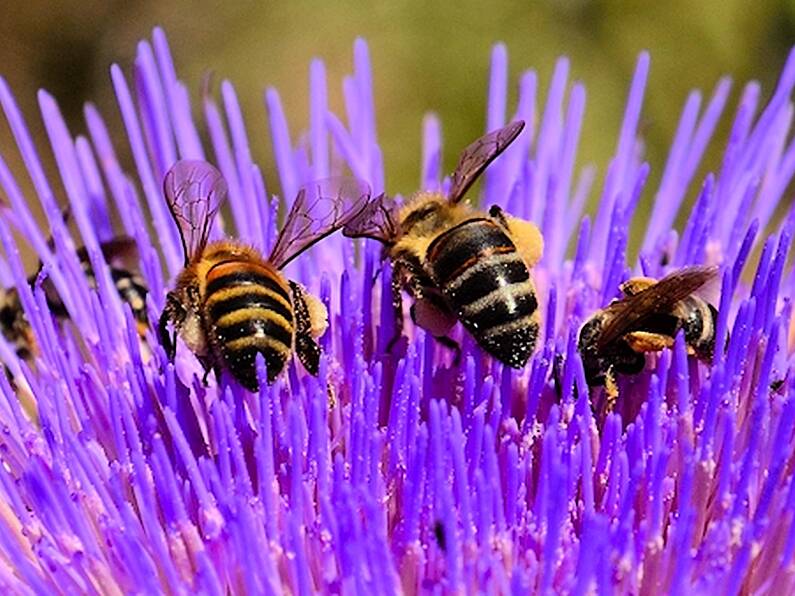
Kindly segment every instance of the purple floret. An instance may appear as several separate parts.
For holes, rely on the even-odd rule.
[[[394,330],[389,292],[390,266],[376,243],[331,236],[290,265],[285,272],[323,300],[330,315],[317,379],[294,363],[276,382],[251,395],[227,374],[202,385],[203,367],[181,342],[172,365],[151,329],[139,338],[135,318],[114,287],[99,245],[121,232],[135,239],[153,322],[184,263],[180,238],[162,194],[163,176],[177,159],[208,159],[220,169],[230,190],[225,232],[268,253],[278,228],[278,214],[307,182],[352,172],[380,194],[387,171],[378,142],[371,63],[365,41],[353,44],[354,73],[343,81],[345,114],[329,112],[325,64],[317,59],[309,66],[309,131],[290,131],[277,90],[265,91],[278,180],[264,180],[232,82],[206,86],[201,97],[191,97],[176,71],[163,31],[139,44],[131,78],[115,65],[110,74],[121,113],[103,116],[90,103],[85,110],[87,136],[72,136],[53,97],[42,91],[37,100],[61,180],[48,180],[21,112],[4,80],[0,80],[0,102],[35,192],[27,197],[1,155],[0,192],[7,206],[0,218],[0,282],[16,287],[39,348],[35,362],[21,362],[3,339],[0,354],[11,377],[0,376],[0,583],[15,593],[93,592],[310,593],[790,593],[795,587],[795,385],[791,315],[795,270],[789,262],[795,209],[780,209],[795,174],[795,141],[790,139],[795,58],[791,53],[769,103],[762,106],[757,82],[742,89],[720,165],[700,180],[701,163],[730,98],[731,81],[721,79],[708,99],[697,91],[688,96],[656,189],[638,132],[651,57],[641,53],[631,84],[615,152],[601,178],[593,165],[578,166],[577,151],[587,111],[585,85],[569,80],[569,60],[559,60],[548,83],[531,71],[521,74],[515,108],[508,103],[508,52],[503,44],[493,49],[484,132],[522,118],[526,129],[487,171],[482,196],[469,199],[536,222],[545,237],[545,256],[533,271],[542,321],[538,344],[525,369],[517,371],[491,360],[461,328],[452,332],[464,351],[460,362],[409,321],[392,353],[385,351]],[[715,355],[709,364],[691,357],[680,334],[671,349],[649,356],[643,373],[619,377],[619,399],[610,414],[602,388],[589,389],[576,344],[582,322],[619,295],[618,285],[634,274],[661,277],[678,266],[719,264]],[[422,122],[421,189],[446,190],[442,161],[444,128],[431,113]],[[108,130],[124,126],[133,162],[120,164]],[[79,237],[70,237],[53,189],[63,187]],[[32,249],[43,267],[32,286],[18,253]],[[60,294],[69,320],[51,316],[44,281]],[[74,249],[85,245],[98,282],[90,287]],[[39,202],[52,235],[35,224],[33,202]],[[673,227],[689,199],[695,199],[681,231]],[[644,201],[652,201],[648,223],[635,216]],[[641,254],[629,261],[626,247],[638,245]],[[585,212],[590,197],[599,198],[595,213]],[[261,359],[257,378],[267,379]],[[197,133],[206,126],[209,144]]]

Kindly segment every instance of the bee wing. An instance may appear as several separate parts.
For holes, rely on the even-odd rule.
[[[116,265],[131,269],[137,268],[139,259],[138,247],[134,238],[125,235],[121,235],[100,244],[100,248],[106,261],[112,265]]]
[[[227,187],[222,175],[214,166],[202,160],[182,160],[175,163],[166,174],[164,180],[164,191],[167,203],[179,230],[184,252],[186,265],[196,256],[202,253],[208,241],[213,219],[225,199]]]
[[[716,274],[713,278],[709,279],[705,284],[694,292],[695,295],[710,304],[716,307],[719,305],[722,286],[722,276]]]
[[[501,154],[517,137],[524,127],[524,121],[520,120],[511,123],[501,129],[488,133],[471,144],[462,152],[452,178],[450,191],[448,197],[449,201],[454,204],[459,202],[467,191],[489,164]]]
[[[363,237],[378,240],[384,243],[391,243],[397,234],[397,228],[395,215],[396,207],[394,199],[390,196],[383,193],[367,203],[364,208],[343,227],[343,234],[348,237],[356,238]]]
[[[113,266],[129,269],[134,269],[138,267],[139,256],[137,244],[133,237],[124,235],[120,235],[100,244],[100,248],[107,263]],[[81,247],[76,253],[79,260],[83,262],[89,262],[89,257],[86,247]]]
[[[300,190],[287,216],[268,260],[279,270],[301,253],[326,236],[343,227],[353,218],[357,217],[367,204],[371,193],[368,185],[364,181],[348,178],[332,178],[311,183]]]
[[[629,332],[638,330],[638,326],[654,314],[668,311],[678,302],[689,296],[714,278],[718,271],[717,267],[693,266],[680,269],[670,274],[649,287],[635,294],[608,305],[605,310],[611,314],[601,332],[597,344],[598,349],[602,349],[617,339]]]

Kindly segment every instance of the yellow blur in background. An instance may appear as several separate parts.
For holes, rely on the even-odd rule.
[[[265,87],[272,86],[279,90],[293,134],[307,126],[309,63],[316,56],[326,63],[332,108],[341,113],[341,79],[352,70],[352,43],[358,35],[368,42],[373,66],[377,123],[385,160],[387,191],[411,193],[419,181],[421,124],[424,112],[436,111],[443,122],[445,171],[450,170],[460,149],[483,132],[491,47],[500,40],[508,47],[513,102],[520,73],[532,67],[539,74],[539,110],[542,106],[556,59],[563,54],[571,58],[571,78],[586,83],[587,101],[578,164],[595,163],[601,173],[614,150],[629,83],[639,50],[649,49],[652,61],[640,127],[653,173],[644,195],[644,206],[652,199],[687,93],[697,87],[709,95],[722,74],[735,80],[732,96],[704,164],[704,172],[717,167],[741,86],[750,79],[760,80],[767,99],[795,35],[795,5],[791,2],[720,0],[641,2],[550,0],[543,2],[352,2],[188,2],[71,0],[54,3],[38,1],[16,3],[0,20],[0,72],[9,82],[35,135],[51,174],[55,171],[37,110],[36,89],[45,88],[56,96],[74,135],[85,131],[81,107],[87,99],[96,103],[111,127],[124,164],[133,170],[109,76],[109,64],[117,61],[129,75],[138,39],[149,36],[154,25],[165,27],[179,74],[197,100],[205,71],[214,70],[216,82],[226,77],[233,82],[241,101],[255,159],[262,165],[270,192],[278,192],[263,97]],[[30,189],[4,119],[0,125],[0,149],[26,190]],[[591,211],[599,193],[591,191]]]

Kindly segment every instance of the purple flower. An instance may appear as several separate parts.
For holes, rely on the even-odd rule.
[[[20,112],[5,82],[0,81],[0,101],[36,192],[23,197],[17,179],[0,157],[0,188],[10,207],[0,219],[0,282],[16,287],[40,351],[33,365],[19,360],[7,341],[0,339],[0,353],[13,383],[0,374],[0,584],[13,593],[315,593],[483,592],[504,593],[791,593],[795,588],[795,375],[791,374],[791,301],[795,272],[787,262],[795,218],[792,208],[773,218],[795,172],[795,142],[790,140],[795,54],[791,55],[769,103],[762,107],[755,82],[743,88],[734,116],[724,114],[732,83],[722,79],[708,100],[696,91],[687,100],[658,188],[651,188],[637,131],[650,57],[640,55],[615,152],[599,189],[594,169],[574,167],[586,98],[583,84],[569,84],[567,60],[559,60],[546,98],[538,98],[536,73],[522,75],[516,109],[507,108],[507,50],[495,47],[485,131],[518,117],[528,124],[521,136],[486,172],[482,201],[538,223],[545,237],[545,255],[534,271],[544,322],[536,353],[523,371],[511,370],[483,355],[469,336],[457,330],[465,354],[460,366],[423,331],[407,323],[406,340],[393,355],[384,350],[394,327],[389,306],[389,268],[375,243],[332,236],[288,267],[288,274],[323,299],[331,316],[317,379],[297,367],[253,395],[226,377],[203,386],[201,365],[182,343],[172,366],[150,330],[141,343],[133,313],[120,299],[99,246],[120,232],[135,238],[147,286],[149,320],[155,321],[182,262],[181,244],[160,189],[164,174],[177,159],[208,159],[219,167],[230,187],[227,232],[266,251],[275,237],[278,195],[291,202],[302,184],[349,170],[381,193],[385,171],[377,139],[368,47],[356,41],[353,76],[344,79],[345,118],[328,112],[324,64],[313,62],[310,79],[310,130],[291,136],[275,89],[265,93],[279,180],[266,182],[251,156],[246,129],[232,83],[222,83],[219,97],[204,96],[194,118],[187,88],[177,78],[163,31],[155,30],[152,43],[140,43],[131,84],[116,65],[111,76],[134,162],[130,169],[119,162],[104,119],[91,104],[85,108],[87,136],[72,136],[51,96],[41,91],[38,102],[62,180],[48,181]],[[660,277],[673,268],[696,263],[719,264],[722,272],[716,354],[710,366],[689,358],[681,335],[671,350],[649,356],[645,373],[620,379],[616,411],[599,409],[600,389],[589,395],[576,345],[581,322],[616,296],[619,284],[633,273]],[[431,115],[424,120],[422,188],[442,188],[441,124]],[[701,159],[721,117],[732,121],[720,167],[699,181]],[[18,232],[43,262],[36,284],[28,285],[12,232]],[[54,196],[62,183],[80,239],[71,239]],[[44,282],[56,288],[70,316],[65,322],[50,316]],[[52,250],[30,214],[37,199],[52,229]],[[84,244],[98,282],[90,286],[73,248]],[[640,201],[652,200],[652,215],[646,227],[633,216]],[[641,253],[633,266],[626,253],[630,233],[639,235]],[[680,233],[673,228],[688,196],[697,197]],[[583,211],[593,195],[600,197],[593,219]],[[198,121],[206,122],[210,143],[202,144]]]

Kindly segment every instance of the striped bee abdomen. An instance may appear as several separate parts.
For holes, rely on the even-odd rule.
[[[273,380],[282,370],[292,351],[294,328],[293,308],[288,287],[276,270],[264,263],[232,260],[216,264],[207,272],[204,296],[204,317],[207,327],[206,332],[213,350],[239,382],[248,389],[256,391],[258,387],[256,372],[256,354],[262,354],[267,366],[269,381]]]
[[[146,308],[146,298],[148,291],[144,281],[138,274],[122,269],[112,267],[110,271],[113,282],[123,302],[129,305],[134,316],[139,325],[139,331],[144,332],[147,326],[148,318]]]
[[[148,318],[146,308],[146,298],[148,291],[146,284],[139,274],[125,269],[111,266],[110,273],[113,283],[122,301],[129,305],[138,325],[139,332],[143,335],[148,327]],[[60,317],[67,317],[68,314],[59,296],[52,291],[48,297],[48,304],[53,314]],[[92,290],[97,288],[97,282],[90,262],[85,258],[81,264],[89,286]]]
[[[713,357],[715,346],[715,334],[717,322],[717,311],[711,304],[696,296],[690,296],[678,303],[675,312],[681,319],[681,325],[684,330],[686,343],[693,349],[696,356],[706,361]]]
[[[710,304],[697,296],[689,296],[678,302],[669,312],[655,312],[648,316],[638,328],[638,331],[649,332],[672,338],[682,331],[686,343],[700,359],[711,359],[714,352],[715,330],[717,315],[717,310]]]
[[[28,360],[38,351],[31,327],[25,315],[18,293],[14,287],[6,290],[0,290],[0,331],[7,342],[12,344],[19,359]]]
[[[528,268],[517,251],[513,241],[498,224],[489,219],[477,218],[468,220],[452,228],[436,238],[428,248],[427,259],[433,278],[465,327],[488,353],[512,367],[519,368],[524,366],[532,353],[538,333],[537,300]]]

